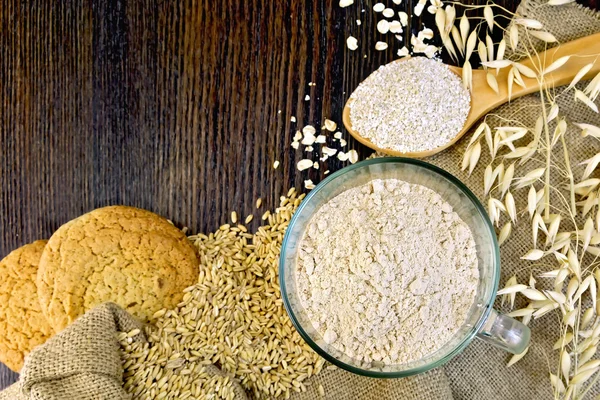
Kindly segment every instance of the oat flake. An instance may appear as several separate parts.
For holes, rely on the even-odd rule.
[[[386,20],[382,20],[377,23],[377,30],[382,34],[387,34],[390,28],[390,23]]]
[[[394,179],[372,181],[365,185],[347,190],[331,200],[318,210],[309,223],[299,245],[296,276],[300,301],[315,329],[332,347],[362,362],[382,362],[387,365],[408,363],[420,359],[443,347],[464,323],[475,296],[479,278],[475,242],[468,226],[441,196],[428,188]]]
[[[387,8],[382,11],[383,16],[387,18],[391,18],[395,15],[394,10],[390,8]]]
[[[389,31],[393,33],[402,33],[403,31],[401,23],[397,20],[393,20],[389,25]]]
[[[382,3],[376,3],[373,7],[373,9],[374,11],[380,13],[378,12],[383,12],[385,8],[385,5]]]
[[[350,105],[350,118],[353,129],[379,147],[404,152],[426,151],[444,145],[457,135],[462,128],[470,109],[470,93],[463,86],[460,78],[442,63],[422,57],[414,57],[408,60],[388,64],[381,67],[360,84],[351,96],[353,100]]]
[[[358,47],[358,41],[355,37],[351,36],[349,36],[346,41],[348,49],[352,50],[353,51],[357,49]]]
[[[382,51],[387,49],[388,48],[388,44],[386,42],[378,41],[375,45],[375,49],[378,51]]]

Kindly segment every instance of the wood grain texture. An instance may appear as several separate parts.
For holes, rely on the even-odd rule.
[[[345,164],[331,159],[318,170],[299,173],[294,166],[304,154],[289,147],[296,129],[310,123],[318,127],[327,116],[341,122],[341,111],[347,98],[358,83],[381,64],[393,60],[402,43],[398,41],[385,52],[374,51],[374,42],[379,39],[369,1],[359,0],[351,8],[339,9],[337,0],[274,1],[270,0],[135,0],[63,0],[31,1],[3,0],[0,7],[0,258],[23,244],[51,236],[60,225],[92,209],[111,204],[125,204],[145,208],[172,219],[176,225],[189,227],[191,232],[210,232],[226,221],[232,209],[243,217],[254,212],[255,198],[262,197],[266,206],[259,212],[272,208],[290,186],[301,187],[306,178],[318,183],[326,169],[335,170]],[[357,37],[362,46],[354,53],[344,46],[348,33]],[[14,382],[17,376],[2,368],[0,372],[0,388]],[[416,17],[404,32],[405,40],[422,28]],[[364,156],[370,152],[349,139],[348,148],[357,148]],[[426,15],[425,25],[434,28],[433,17]],[[498,1],[513,10],[516,1]],[[400,6],[409,11],[413,3],[409,0]],[[282,162],[278,169],[271,168],[274,160]],[[289,122],[292,114],[299,120],[296,124]]]

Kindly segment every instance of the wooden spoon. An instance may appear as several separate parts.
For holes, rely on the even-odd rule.
[[[509,101],[508,90],[508,75],[510,67],[501,69],[496,76],[499,88],[499,93],[494,92],[487,83],[485,70],[472,70],[472,77],[471,108],[463,127],[454,138],[444,145],[427,151],[411,152],[404,153],[390,149],[380,148],[352,128],[349,105],[353,99],[348,100],[343,111],[343,123],[352,136],[361,143],[377,151],[396,156],[415,158],[427,157],[442,151],[457,142],[469,129],[472,125],[491,110]],[[600,33],[578,39],[540,53],[535,63],[528,59],[520,63],[536,71],[539,64],[548,66],[553,62],[563,56],[571,55],[570,59],[561,67],[545,76],[546,87],[554,87],[569,84],[581,68],[590,63],[595,62],[590,70],[582,80],[591,78],[600,71],[600,62],[596,62],[596,58],[600,55]],[[521,75],[525,84],[524,88],[514,83],[512,89],[512,99],[528,94],[539,91],[540,85],[537,79]],[[462,68],[449,66],[450,70],[457,74],[462,80]],[[402,62],[406,59],[400,59],[392,62]],[[489,70],[495,74],[495,69]]]

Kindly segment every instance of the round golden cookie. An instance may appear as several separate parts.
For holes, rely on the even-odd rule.
[[[43,343],[53,335],[53,330],[43,314],[39,303],[36,285],[38,266],[46,241],[40,240],[17,249],[13,251],[0,261],[0,360],[14,371],[19,372],[23,365],[24,357],[35,347]]]
[[[199,270],[199,262],[196,250],[183,233],[164,218],[145,210],[123,206],[112,206],[98,209],[73,220],[60,227],[49,240],[41,258],[37,281],[39,297],[43,312],[57,333],[88,310],[104,302],[114,302],[143,321],[148,321],[157,310],[175,307],[183,298],[183,290],[197,282]]]

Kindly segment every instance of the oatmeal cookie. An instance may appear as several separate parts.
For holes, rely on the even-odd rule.
[[[43,312],[54,329],[58,332],[88,310],[99,304],[110,301],[116,303],[146,323],[155,312],[163,308],[172,308],[180,302],[185,288],[198,282],[199,262],[196,250],[183,233],[164,218],[145,210],[123,206],[110,206],[92,211],[61,226],[50,239],[42,255],[37,280],[39,297]]]
[[[6,256],[0,263],[0,360],[15,372],[20,371],[25,357],[33,348],[43,343],[54,334],[50,325],[42,313],[37,293],[36,280],[40,258],[47,241],[40,240],[16,249]]]

